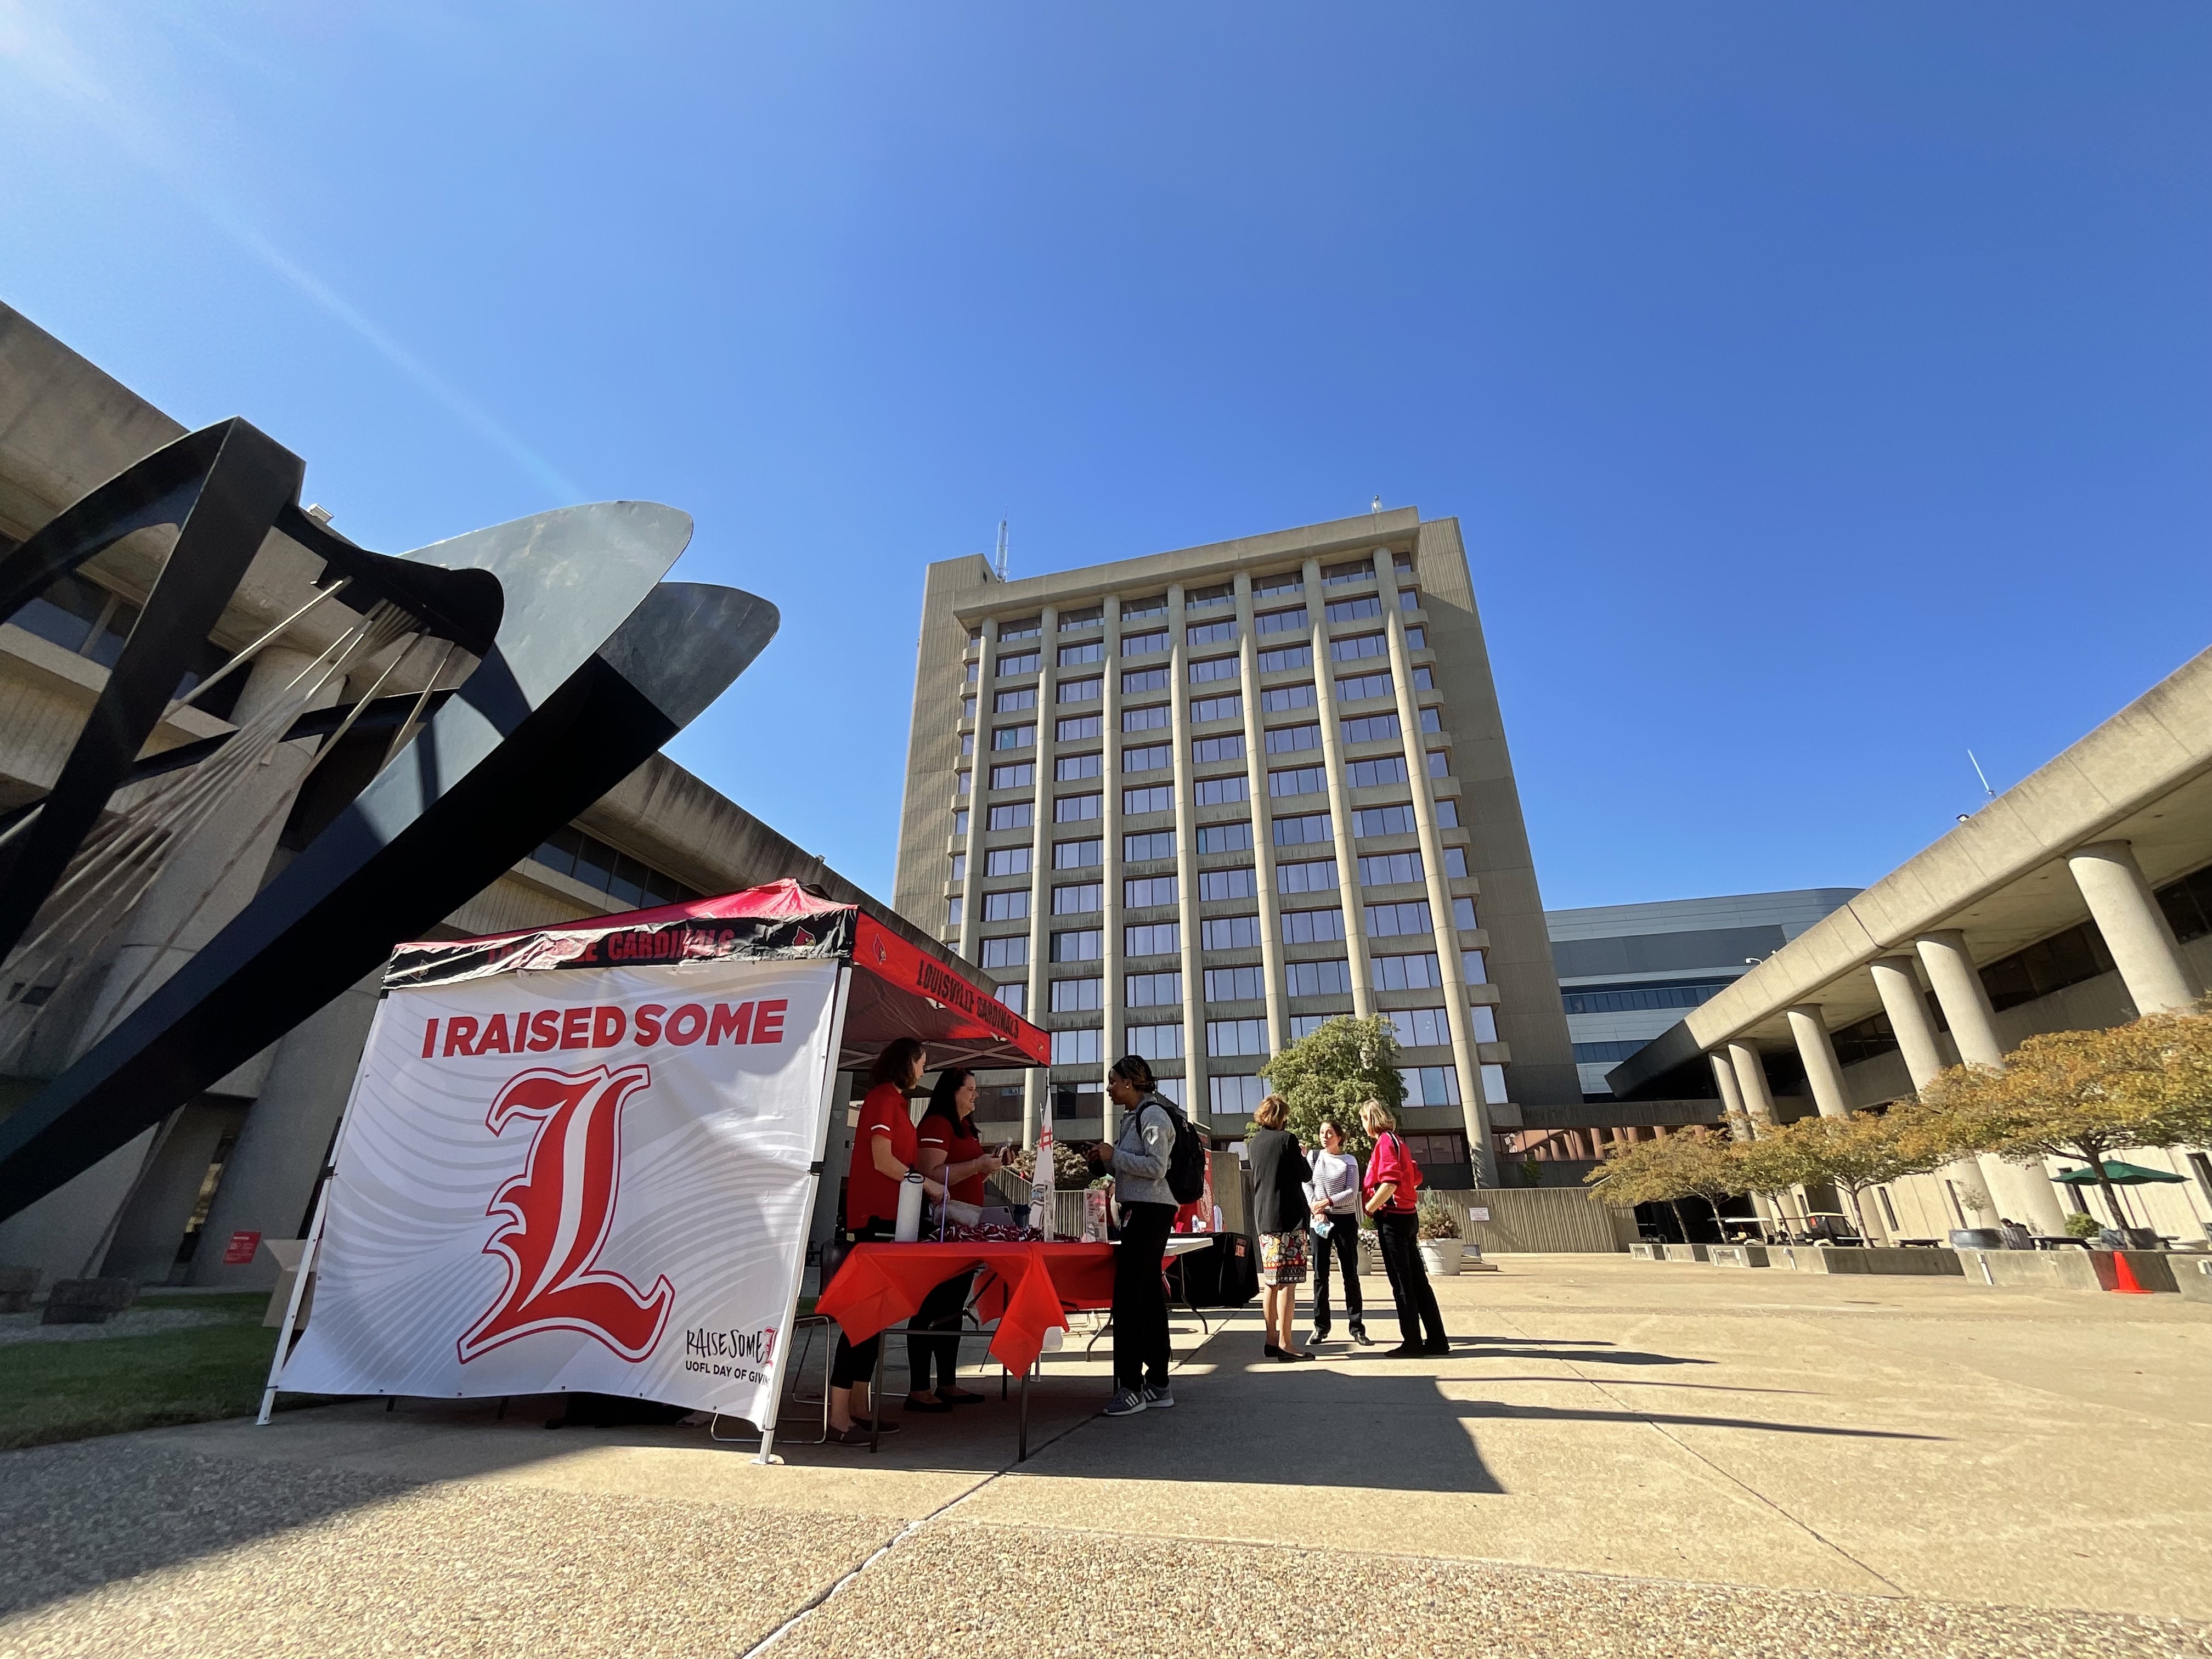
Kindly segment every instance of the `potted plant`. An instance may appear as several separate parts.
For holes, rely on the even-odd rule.
[[[1433,1193],[1422,1194],[1417,1210],[1417,1236],[1425,1266],[1431,1276],[1459,1274],[1462,1267],[1464,1248],[1457,1213],[1443,1200]]]

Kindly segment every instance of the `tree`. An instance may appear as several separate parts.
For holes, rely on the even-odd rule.
[[[1347,1150],[1363,1158],[1371,1145],[1359,1120],[1359,1106],[1375,1099],[1395,1113],[1402,1103],[1406,1091],[1397,1067],[1398,1047],[1394,1024],[1386,1017],[1334,1018],[1275,1054],[1260,1072],[1289,1108],[1288,1128],[1304,1146],[1318,1145],[1322,1121],[1333,1121],[1342,1133]]]
[[[1680,1198],[1700,1196],[1711,1206],[1717,1231],[1726,1238],[1720,1220],[1720,1200],[1746,1190],[1735,1149],[1726,1138],[1703,1128],[1691,1128],[1656,1141],[1641,1142],[1620,1149],[1584,1178],[1599,1200],[1629,1206],[1645,1202],[1668,1202],[1687,1241],[1690,1234],[1679,1207]]]
[[[1895,1108],[1887,1115],[1859,1111],[1844,1118],[1809,1117],[1762,1131],[1759,1140],[1739,1149],[1739,1155],[1750,1167],[1753,1190],[1771,1190],[1765,1182],[1778,1179],[1784,1186],[1827,1181],[1846,1197],[1861,1237],[1871,1237],[1865,1222],[1862,1195],[1868,1190],[1911,1175],[1926,1173],[1949,1161],[1950,1155],[1927,1136],[1917,1148],[1907,1146],[1917,1108]]]

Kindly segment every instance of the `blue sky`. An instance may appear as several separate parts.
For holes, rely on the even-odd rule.
[[[2212,10],[2186,6],[1632,4],[734,6],[0,3],[0,295],[190,425],[242,414],[309,459],[309,489],[358,540],[393,551],[580,497],[664,500],[698,521],[680,574],[749,586],[783,608],[777,643],[674,748],[677,758],[869,887],[889,893],[923,564],[986,548],[1006,514],[1020,574],[1406,504],[1463,523],[1547,903],[1562,906],[1873,880],[1978,803],[1968,746],[2004,787],[2209,643],[2206,527],[2212,513]]]

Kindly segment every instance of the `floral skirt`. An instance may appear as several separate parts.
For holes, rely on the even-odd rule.
[[[1309,1232],[1302,1227],[1287,1232],[1260,1234],[1261,1255],[1260,1283],[1272,1286],[1297,1285],[1306,1281],[1309,1261]]]

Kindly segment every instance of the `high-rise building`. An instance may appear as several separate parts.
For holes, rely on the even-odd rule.
[[[1241,1120],[1265,1091],[1256,1072],[1272,1053],[1335,1015],[1386,1013],[1399,1028],[1409,1133],[1436,1185],[1494,1180],[1493,1131],[1519,1125],[1519,1105],[1581,1100],[1521,811],[1458,523],[1398,510],[1037,577],[1002,582],[981,556],[932,563],[926,586],[896,885],[897,908],[998,977],[1006,1001],[1054,1032],[1050,1077],[995,1084],[984,1096],[987,1116],[1020,1115],[1031,1139],[1048,1086],[1062,1133],[1105,1133],[1104,1068],[1125,1051],[1144,1055],[1196,1117]]]

